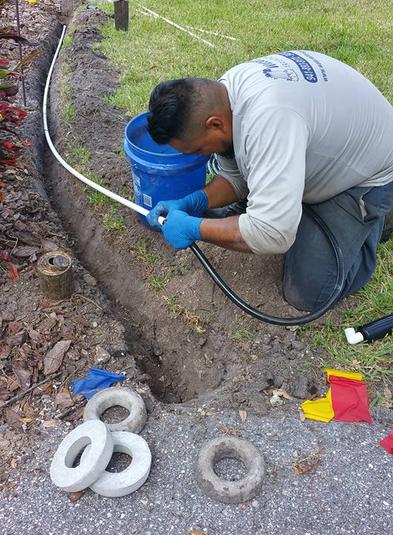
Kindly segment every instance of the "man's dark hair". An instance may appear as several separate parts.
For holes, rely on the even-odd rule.
[[[163,144],[167,143],[174,138],[182,138],[186,132],[190,122],[190,118],[199,107],[203,101],[203,94],[202,87],[216,83],[208,79],[196,78],[187,78],[162,82],[155,87],[151,94],[149,103],[148,130],[151,136],[156,143]]]

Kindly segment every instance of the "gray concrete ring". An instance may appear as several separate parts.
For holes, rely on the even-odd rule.
[[[100,419],[103,413],[108,409],[114,406],[121,406],[129,411],[129,415],[123,420],[117,423],[106,424],[110,431],[126,431],[134,433],[139,433],[143,428],[146,422],[147,418],[146,408],[143,400],[139,394],[127,388],[112,387],[100,391],[91,398],[86,405],[83,417],[85,421],[89,420]]]
[[[100,477],[90,486],[91,490],[100,495],[107,497],[120,497],[125,496],[139,489],[145,482],[149,476],[151,464],[151,453],[148,445],[144,439],[136,434],[125,432],[113,432],[112,437],[114,448],[114,453],[118,452],[130,455],[132,458],[131,464],[125,470],[115,473],[104,471]]]
[[[50,468],[50,476],[53,483],[64,491],[75,492],[82,490],[88,487],[97,480],[107,465],[113,453],[113,446],[111,434],[103,422],[96,420],[83,423],[77,427],[66,436],[60,444],[53,458]],[[85,448],[89,450],[81,458],[80,464],[73,468],[73,464],[78,456]]]
[[[195,469],[196,478],[201,489],[210,497],[218,501],[225,503],[238,503],[246,501],[256,496],[261,486],[265,471],[263,457],[259,452],[250,442],[234,437],[218,437],[205,444],[199,454]],[[214,465],[224,458],[233,458],[240,459],[245,465],[248,471],[247,475],[242,479],[235,481],[230,481],[219,478],[214,471]]]

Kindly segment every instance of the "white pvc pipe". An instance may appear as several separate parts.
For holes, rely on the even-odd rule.
[[[44,90],[43,103],[43,123],[45,136],[50,149],[53,154],[60,164],[74,176],[87,185],[119,203],[145,216],[150,212],[148,210],[120,196],[106,188],[103,187],[81,174],[63,159],[56,149],[51,139],[48,128],[47,117],[47,105],[50,83],[55,63],[61,48],[66,30],[66,26],[64,25],[60,39],[50,67]],[[160,217],[159,221],[162,225],[164,218]]]

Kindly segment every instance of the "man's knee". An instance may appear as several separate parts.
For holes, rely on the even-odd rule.
[[[300,290],[294,285],[284,284],[283,287],[283,294],[285,301],[298,310],[309,311],[313,308],[308,301],[307,296]]]
[[[307,280],[307,277],[304,277],[298,274],[292,273],[287,268],[284,273],[283,286],[283,295],[285,300],[292,306],[299,310],[306,311],[313,311],[322,307],[330,297],[334,290],[334,281],[330,282],[319,280],[314,277],[313,280]]]

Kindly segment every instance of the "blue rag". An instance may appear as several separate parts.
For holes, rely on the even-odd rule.
[[[108,371],[104,369],[92,368],[83,379],[75,380],[70,383],[70,388],[73,394],[82,394],[86,399],[90,399],[98,391],[109,387],[115,383],[125,380],[125,376]]]

